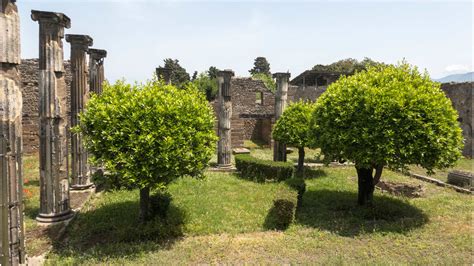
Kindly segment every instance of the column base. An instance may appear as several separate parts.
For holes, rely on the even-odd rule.
[[[80,191],[87,190],[94,187],[94,184],[92,183],[88,183],[90,184],[80,185],[70,185],[70,191]]]
[[[232,164],[219,164],[218,163],[217,168],[224,169],[230,169],[232,168]]]
[[[61,222],[71,219],[75,214],[76,213],[71,210],[69,210],[69,211],[58,214],[41,214],[40,212],[36,218],[36,220],[40,223],[49,224]]]

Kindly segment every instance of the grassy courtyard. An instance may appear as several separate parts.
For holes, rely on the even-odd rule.
[[[285,231],[269,230],[266,221],[273,200],[283,184],[271,183],[256,183],[241,179],[236,174],[220,173],[207,173],[204,179],[182,178],[172,184],[169,189],[173,199],[168,216],[157,219],[145,226],[137,224],[138,208],[138,191],[115,191],[98,193],[89,201],[61,239],[51,240],[47,234],[34,239],[26,239],[29,253],[41,251],[50,242],[54,247],[47,257],[46,264],[155,264],[236,263],[268,263],[273,264],[290,263],[373,264],[469,264],[473,263],[472,250],[472,211],[474,204],[470,195],[462,194],[389,171],[384,172],[383,180],[423,186],[424,194],[419,198],[403,198],[376,191],[374,209],[356,206],[357,188],[356,173],[352,167],[325,167],[318,171],[310,172],[307,178],[307,191],[303,198],[303,205],[297,211],[297,220]],[[25,173],[29,179],[26,188],[32,192],[26,203],[26,234],[37,227],[33,219],[36,215],[38,201],[35,157],[25,159]],[[264,150],[257,152],[270,153]]]

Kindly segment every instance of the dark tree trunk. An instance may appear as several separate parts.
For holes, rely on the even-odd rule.
[[[373,195],[375,187],[374,180],[372,175],[373,169],[371,168],[357,168],[356,166],[358,177],[358,204],[361,205],[372,205],[373,199]]]
[[[150,217],[149,213],[150,205],[150,189],[149,187],[145,187],[145,188],[140,189],[140,207],[139,218],[140,222],[144,223],[144,222],[148,221],[149,217]]]
[[[299,175],[303,176],[304,172],[304,160],[305,154],[304,147],[300,147],[299,149],[298,147],[298,153],[299,157],[298,158],[298,162],[297,171]]]

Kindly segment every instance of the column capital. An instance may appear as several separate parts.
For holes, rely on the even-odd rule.
[[[220,77],[233,77],[235,75],[233,71],[230,69],[224,69],[226,70],[222,70],[217,73],[217,76]]]
[[[94,49],[90,48],[92,49],[88,49],[88,54],[93,58],[97,60],[99,60],[106,57],[107,55],[107,51],[102,49]]]
[[[65,38],[67,42],[71,43],[71,45],[75,45],[86,46],[86,47],[94,45],[93,44],[93,40],[90,36],[86,35],[72,34],[66,34]]]
[[[280,79],[285,79],[289,80],[290,76],[291,78],[291,73],[287,72],[278,72],[276,73],[272,74],[273,78]]]
[[[32,10],[31,13],[31,17],[33,21],[43,22],[47,22],[57,24],[66,28],[70,28],[71,26],[71,21],[69,17],[62,13],[51,12],[45,11]]]

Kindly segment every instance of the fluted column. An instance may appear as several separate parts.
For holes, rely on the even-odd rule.
[[[67,172],[67,148],[66,129],[67,125],[66,86],[64,78],[63,46],[64,28],[70,28],[70,20],[66,15],[59,13],[32,10],[31,16],[34,21],[38,21],[39,25],[39,87],[40,145],[39,149],[40,155],[40,208],[37,220],[45,223],[62,221],[70,218],[73,214],[70,208],[69,187]]]
[[[231,70],[218,71],[218,80],[219,88],[218,101],[219,105],[218,112],[218,138],[219,136],[218,145],[218,167],[224,168],[231,167],[231,156],[232,152],[231,141],[231,120],[232,112],[231,89],[231,79],[234,75],[234,72]]]
[[[20,28],[18,11],[14,0],[0,0],[0,108],[0,221],[0,265],[17,265],[25,262],[23,219],[23,197],[22,162],[21,158],[22,152],[22,95],[20,89],[20,75],[18,66],[21,62],[20,51]]]
[[[89,57],[89,85],[90,91],[97,94],[101,94],[103,89],[103,83],[105,79],[104,70],[104,60],[107,55],[107,51],[100,49],[88,49]]]
[[[92,38],[86,35],[78,35],[66,34],[66,41],[71,44],[71,61],[72,79],[70,91],[71,102],[70,107],[71,123],[70,127],[72,128],[79,125],[79,115],[84,109],[88,99],[89,91],[87,81],[87,71],[86,53],[88,49],[93,43]],[[83,145],[81,134],[77,133],[71,133],[71,182],[70,186],[71,190],[82,190],[90,188],[92,184],[90,181],[90,173],[87,161],[88,155]]]
[[[156,69],[156,74],[159,80],[163,80],[165,83],[166,84],[170,85],[171,83],[171,79],[172,69],[169,68],[159,67],[157,68]]]
[[[288,84],[290,76],[290,73],[276,73],[273,76],[276,80],[275,107],[275,123],[279,119],[285,109],[287,100],[288,88]],[[278,141],[274,141],[274,149],[273,151],[274,155],[273,157],[274,161],[287,161],[286,149],[286,145],[283,143],[279,143]]]

